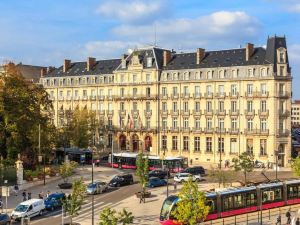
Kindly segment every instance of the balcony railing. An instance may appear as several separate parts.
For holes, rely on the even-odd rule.
[[[63,101],[64,99],[64,97],[63,96],[59,96],[58,99],[58,101]]]
[[[181,115],[185,116],[189,116],[190,114],[190,110],[181,110]]]
[[[103,115],[105,115],[105,110],[98,110],[98,114]]]
[[[67,101],[71,101],[72,100],[72,96],[66,96],[66,99]]]
[[[278,94],[277,94],[279,98],[289,98],[291,96],[290,92],[284,91],[280,91],[282,92],[278,92]]]
[[[269,129],[245,129],[245,131],[244,131],[246,135],[269,135]]]
[[[88,100],[88,96],[84,95],[86,96],[82,96],[81,100]]]
[[[204,115],[207,116],[212,116],[213,114],[213,110],[209,110],[208,112],[208,110],[204,110]]]
[[[168,130],[170,130],[170,132],[175,132],[173,133],[177,132],[176,133],[180,131],[179,127],[172,127]]]
[[[126,110],[119,110],[119,115],[124,115],[122,116],[126,115]]]
[[[263,92],[256,92],[255,91],[254,96],[260,98],[265,98],[269,97],[269,92],[267,91]]]
[[[254,93],[252,92],[245,92],[245,97],[248,98],[253,98],[254,97]]]
[[[222,92],[220,93],[216,93],[215,96],[217,98],[225,98],[226,97],[226,93]]]
[[[259,116],[269,116],[269,110],[262,110],[264,111],[260,110],[258,112]]]
[[[109,115],[113,115],[114,114],[114,110],[106,110],[106,114]]]
[[[167,116],[168,114],[168,110],[160,110],[160,114],[163,116]]]
[[[202,131],[203,130],[199,127],[193,127],[193,131],[192,129],[193,133],[201,133]]]
[[[228,131],[228,133],[232,135],[236,135],[239,134],[239,129],[235,128],[229,128]]]
[[[188,127],[181,127],[181,132],[182,132],[186,133],[191,131],[192,130]]]
[[[146,116],[151,116],[152,114],[152,110],[144,110],[145,117]]]
[[[190,94],[188,93],[183,93],[182,95],[181,93],[181,98],[185,99],[189,99],[190,98]]]
[[[213,98],[213,93],[204,93],[204,97],[207,98]]]
[[[93,96],[90,96],[90,100],[96,100],[96,96],[95,95],[91,95]]]
[[[221,134],[219,133],[224,134],[226,133],[226,128],[215,128],[215,133],[217,134]]]
[[[254,116],[255,114],[255,110],[250,111],[246,110],[244,112],[245,116]]]
[[[239,110],[234,110],[236,111],[230,110],[229,111],[229,115],[232,116],[239,116],[240,113]]]
[[[201,97],[201,93],[195,93],[197,94],[193,94],[193,98],[196,99],[200,99]]]
[[[102,100],[101,101],[105,100],[105,96],[103,95],[99,95],[98,98],[98,100]]]
[[[168,99],[168,94],[162,95],[161,93],[160,98],[161,99],[166,99],[164,100]]]
[[[230,98],[238,98],[239,96],[239,92],[230,92],[229,95]]]
[[[134,115],[138,115],[139,114],[139,110],[131,110],[131,114]]]
[[[288,137],[290,135],[290,131],[288,129],[284,129],[282,130],[278,130],[277,132],[277,136],[280,137]]]
[[[171,99],[178,99],[179,98],[179,94],[172,94],[171,97]]]
[[[212,128],[204,128],[203,132],[207,134],[212,134],[214,131],[214,129]]]
[[[170,114],[174,116],[178,116],[179,114],[179,110],[175,110],[174,112],[174,110],[170,110]]]
[[[193,110],[193,115],[196,116],[201,116],[202,112],[201,110]]]
[[[221,116],[225,116],[226,114],[226,110],[223,110],[219,111],[221,110],[216,110],[216,115]]]
[[[80,96],[75,96],[72,98],[76,101],[80,100]]]
[[[290,116],[290,112],[287,110],[279,110],[278,113],[280,117],[286,117]]]

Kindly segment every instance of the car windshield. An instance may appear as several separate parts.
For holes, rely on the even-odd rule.
[[[96,184],[94,183],[92,183],[88,185],[88,188],[95,188],[96,186]]]
[[[15,210],[17,212],[23,212],[27,211],[28,207],[27,205],[18,205]]]

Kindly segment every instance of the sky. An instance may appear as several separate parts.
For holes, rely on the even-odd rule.
[[[90,56],[99,59],[118,58],[130,49],[154,45],[164,48],[173,49],[180,52],[189,52],[194,51],[199,47],[208,50],[228,49],[242,47],[248,42],[252,43],[256,46],[265,46],[269,35],[287,36],[288,51],[293,78],[293,99],[300,99],[300,92],[294,88],[300,85],[300,79],[298,75],[300,71],[300,0],[165,0],[55,0],[0,0],[0,63],[12,60],[17,63],[47,66],[60,66],[65,58],[74,61],[84,61]]]

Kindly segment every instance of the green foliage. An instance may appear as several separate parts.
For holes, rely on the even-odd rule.
[[[291,167],[292,165],[292,169],[294,173],[296,176],[300,176],[300,156],[297,156],[293,161]]]
[[[69,177],[73,174],[75,169],[76,169],[77,165],[78,165],[77,162],[73,161],[69,162],[65,162],[59,167],[59,171],[62,178],[63,178],[64,182],[67,182]]]
[[[148,182],[149,167],[149,163],[148,156],[145,157],[145,156],[142,152],[138,154],[136,162],[137,167],[136,174],[139,178],[139,181],[142,187],[143,194],[145,191],[146,185]]]
[[[133,223],[134,217],[131,212],[128,212],[124,207],[122,211],[117,213],[116,210],[113,210],[109,208],[105,208],[100,214],[100,220],[98,225],[116,225],[119,223],[123,224],[121,225],[131,224]]]
[[[190,179],[186,183],[185,181],[183,187],[178,195],[181,200],[177,203],[177,207],[175,209],[172,213],[172,214],[177,221],[183,224],[190,225],[195,225],[205,220],[205,219],[209,212],[209,206],[206,206],[206,198],[204,192],[198,190],[198,186],[197,183],[193,182],[192,178],[188,178]]]
[[[82,178],[78,180],[76,180],[74,181],[72,187],[72,193],[64,200],[63,201],[63,206],[66,213],[66,214],[70,216],[71,223],[72,225],[72,218],[77,215],[80,209],[82,204],[83,204],[85,191],[86,191],[86,187],[83,182]]]
[[[221,185],[223,185],[223,187],[230,186],[232,182],[234,177],[235,177],[234,171],[227,171],[223,170],[218,167],[217,168],[211,167],[211,168],[208,175],[212,178],[213,181],[218,183],[220,188]]]
[[[233,165],[232,167],[236,170],[234,171],[242,171],[244,174],[244,180],[245,186],[247,183],[247,173],[249,173],[253,171],[254,167],[254,157],[253,155],[246,152],[244,152],[236,158],[232,159]]]

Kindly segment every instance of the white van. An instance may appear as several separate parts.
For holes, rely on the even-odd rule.
[[[44,200],[42,199],[30,199],[32,200],[28,200],[21,203],[13,210],[11,214],[11,218],[14,220],[19,220],[22,218],[30,217],[29,218],[39,215],[42,215],[45,209]]]

